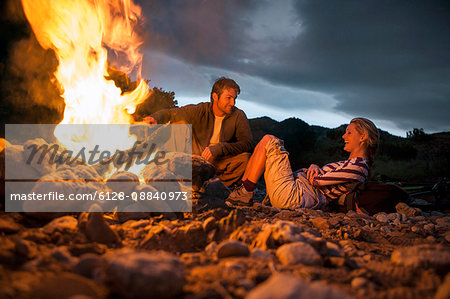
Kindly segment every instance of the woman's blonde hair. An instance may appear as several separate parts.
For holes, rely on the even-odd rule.
[[[379,137],[379,132],[377,128],[373,122],[365,118],[353,118],[350,123],[355,124],[355,127],[359,134],[367,134],[367,138],[364,143],[367,153],[369,165],[372,165],[376,151],[378,147]]]

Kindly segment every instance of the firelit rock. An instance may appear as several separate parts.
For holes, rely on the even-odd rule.
[[[135,174],[130,172],[124,171],[120,171],[115,173],[107,180],[106,185],[113,191],[118,193],[123,192],[126,196],[131,194],[139,184],[139,177]]]
[[[239,241],[229,240],[230,241],[225,241],[218,245],[217,250],[217,256],[218,258],[222,258],[236,256],[249,256],[250,252],[248,247],[246,244]]]
[[[23,146],[19,145],[14,145],[5,140],[5,144],[6,146],[5,150],[1,151],[0,156],[0,164],[2,171],[5,171],[5,158],[7,158],[9,163],[15,167],[8,167],[7,171],[8,171],[7,179],[19,179],[28,178],[35,179],[41,177],[41,173],[31,166],[32,165],[27,164],[23,154],[24,150]],[[30,190],[21,190],[24,192],[28,192]],[[29,185],[24,184],[24,188]]]
[[[318,217],[310,220],[314,226],[318,229],[322,230],[326,230],[330,228],[330,226],[326,218]]]
[[[248,294],[247,299],[267,299],[271,298],[286,299],[304,299],[308,298],[321,299],[346,299],[351,297],[338,289],[319,282],[309,283],[301,279],[289,274],[275,274],[266,281],[255,288]]]
[[[41,229],[43,232],[50,235],[56,232],[67,233],[74,233],[77,231],[77,227],[78,223],[77,219],[72,216],[65,216],[54,219],[42,228]]]
[[[277,249],[276,254],[281,263],[285,265],[294,265],[300,263],[306,265],[315,265],[319,266],[323,264],[322,258],[312,246],[307,243],[301,242],[296,242],[283,245]]]
[[[407,215],[408,217],[412,217],[417,216],[421,214],[421,210],[418,208],[414,208],[407,205],[406,203],[400,202],[395,207],[397,212],[403,214]]]
[[[393,252],[391,257],[391,261],[396,264],[404,266],[409,266],[415,268],[423,267],[424,268],[429,268],[448,269],[450,266],[450,249],[448,246],[423,244],[411,247],[406,247],[398,249]]]
[[[74,267],[74,272],[85,277],[90,278],[94,278],[95,274],[96,271],[100,268],[102,260],[100,256],[95,254],[87,253],[89,254],[86,254],[82,255],[77,263]]]
[[[292,222],[286,221],[279,221],[274,224],[270,224],[264,225],[263,229],[257,236],[255,240],[252,245],[254,247],[258,247],[262,249],[273,249],[285,243],[300,241],[304,241],[305,237],[300,234],[305,231],[309,231],[310,229],[306,227],[301,225],[297,225]]]
[[[119,250],[103,256],[106,264],[103,271],[102,281],[113,293],[126,298],[172,298],[181,294],[185,282],[184,275],[184,264],[175,256],[165,252],[146,252],[130,250]]]
[[[211,164],[205,159],[200,156],[194,155],[192,155],[192,186],[194,191],[200,190],[203,186],[204,182],[212,178],[215,174],[215,167]]]
[[[28,140],[23,147],[23,161],[32,167],[42,176],[52,172],[56,171],[57,166],[55,156],[57,156],[52,153],[56,153],[56,150],[47,150],[49,151],[38,150],[41,148],[46,148],[50,149],[54,146],[60,147],[56,144],[48,144],[43,138],[37,138],[32,140]]]
[[[434,299],[445,299],[450,298],[450,273],[448,273],[445,277],[444,281],[443,282],[439,287],[435,295]]]
[[[76,298],[76,296],[80,296],[82,298],[106,298],[107,293],[106,289],[102,286],[93,282],[93,281],[82,276],[67,272],[55,273],[44,272],[37,275],[35,274],[31,284],[29,287],[29,293],[24,298]]]
[[[100,243],[110,245],[116,244],[120,242],[120,239],[116,232],[112,230],[109,226],[105,221],[103,217],[103,213],[99,211],[102,211],[98,207],[94,205],[89,213],[82,213],[79,217],[78,223],[78,227],[80,231],[84,233],[89,240]]]
[[[12,218],[8,217],[2,217],[4,218],[0,218],[0,233],[4,233],[8,234],[10,233],[14,233],[18,232],[21,228],[21,226],[15,222]]]
[[[211,179],[206,182],[205,191],[205,196],[210,197],[216,197],[222,200],[224,200],[229,196],[230,192],[230,190],[224,185],[220,179],[216,177],[216,178]]]

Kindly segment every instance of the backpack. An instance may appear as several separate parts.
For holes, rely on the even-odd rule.
[[[331,203],[331,208],[340,212],[346,212],[350,210],[356,210],[356,204],[360,210],[366,214],[371,215],[381,212],[391,213],[396,211],[395,206],[400,202],[407,202],[409,197],[408,193],[397,185],[369,181],[364,183],[360,182],[352,183],[352,185],[349,192],[340,196],[338,200]]]

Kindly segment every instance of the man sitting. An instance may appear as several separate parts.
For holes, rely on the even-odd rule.
[[[151,124],[172,122],[170,123],[183,122],[192,125],[193,144],[193,154],[200,155],[213,164],[216,168],[216,174],[227,187],[240,180],[244,172],[252,150],[252,137],[247,117],[243,111],[235,107],[235,101],[240,91],[239,85],[232,79],[221,77],[214,84],[211,91],[211,102],[207,102],[176,108],[162,110],[144,118],[144,121]]]

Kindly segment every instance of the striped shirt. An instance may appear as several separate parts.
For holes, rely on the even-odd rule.
[[[369,168],[367,161],[362,158],[358,157],[342,161],[330,163],[322,167],[324,174],[321,174],[316,177],[313,182],[314,187],[318,188],[328,199],[334,200],[339,198],[339,196],[348,192],[351,184],[358,181],[360,182],[364,182],[368,176]]]

